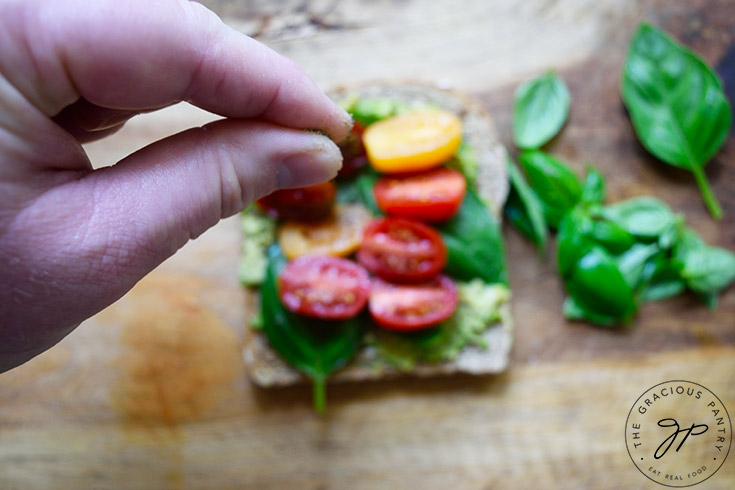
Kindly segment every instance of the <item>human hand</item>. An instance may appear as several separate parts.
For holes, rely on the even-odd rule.
[[[184,0],[149,1],[145,0],[0,0],[0,372],[12,368],[54,345],[87,318],[121,297],[140,279],[187,242],[227,216],[236,213],[258,198],[278,188],[306,186],[332,178],[341,165],[341,153],[328,137],[304,129],[320,129],[337,142],[346,136],[352,125],[348,115],[328,99],[296,65],[248,37],[229,28],[202,5]],[[94,170],[80,143],[109,135],[134,115],[180,102],[186,101],[226,118],[167,138],[137,151],[111,167]]]

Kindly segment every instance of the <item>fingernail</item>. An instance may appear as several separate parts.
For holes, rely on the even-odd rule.
[[[342,165],[342,157],[338,148],[332,142],[326,142],[316,148],[294,154],[289,155],[282,160],[278,168],[276,176],[276,188],[290,188],[314,185],[334,178]]]

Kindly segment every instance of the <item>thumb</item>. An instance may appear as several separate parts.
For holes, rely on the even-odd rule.
[[[333,178],[341,166],[342,158],[339,148],[327,137],[313,132],[286,128],[260,121],[221,120],[199,128],[191,129],[155,143],[131,155],[113,167],[92,173],[85,184],[94,187],[96,212],[101,221],[93,226],[101,230],[124,229],[131,240],[126,247],[164,251],[163,260],[189,240],[199,235],[222,219],[240,211],[259,198],[278,189],[313,185]]]

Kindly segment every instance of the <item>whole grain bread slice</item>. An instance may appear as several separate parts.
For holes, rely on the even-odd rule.
[[[402,84],[369,83],[358,86],[338,88],[328,94],[337,102],[351,97],[368,98],[378,97],[399,100],[412,105],[430,105],[440,107],[458,115],[463,120],[463,138],[472,148],[478,161],[476,189],[493,214],[500,220],[509,188],[506,163],[507,159],[506,151],[501,143],[491,118],[477,103],[462,94],[434,86],[414,83]],[[487,348],[468,346],[452,362],[432,363],[419,363],[409,370],[405,371],[384,363],[376,363],[377,353],[374,347],[366,346],[347,366],[330,376],[330,381],[353,381],[383,379],[404,376],[428,377],[458,373],[478,375],[502,372],[508,365],[513,336],[513,324],[509,303],[501,305],[500,321],[489,326],[483,335]],[[305,381],[305,377],[292,368],[271,349],[264,333],[249,328],[246,334],[243,356],[248,373],[253,382],[263,387],[291,385]],[[245,291],[246,307],[251,311],[256,311],[258,300],[257,290],[249,289]]]

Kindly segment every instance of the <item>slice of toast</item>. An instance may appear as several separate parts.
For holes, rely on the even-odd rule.
[[[400,100],[409,104],[437,106],[459,115],[463,122],[463,138],[472,148],[478,161],[478,168],[475,186],[480,196],[499,220],[509,188],[506,163],[507,155],[491,119],[476,102],[458,93],[432,86],[419,84],[406,84],[400,85],[376,83],[347,88],[339,88],[329,93],[336,102],[350,97],[369,98],[377,97]],[[347,366],[330,376],[329,381],[346,380],[350,381],[384,379],[402,375],[426,377],[458,373],[481,375],[501,372],[507,367],[513,336],[513,326],[509,302],[501,306],[500,316],[503,320],[490,326],[482,335],[488,347],[467,346],[453,361],[438,363],[419,363],[407,372],[383,363],[376,363],[376,350],[372,347],[365,347]],[[248,328],[243,354],[246,367],[253,382],[263,387],[288,385],[306,381],[305,377],[282,360],[277,353],[270,348],[266,336],[261,332]],[[245,291],[247,310],[257,311],[258,299],[256,290],[249,289]]]

